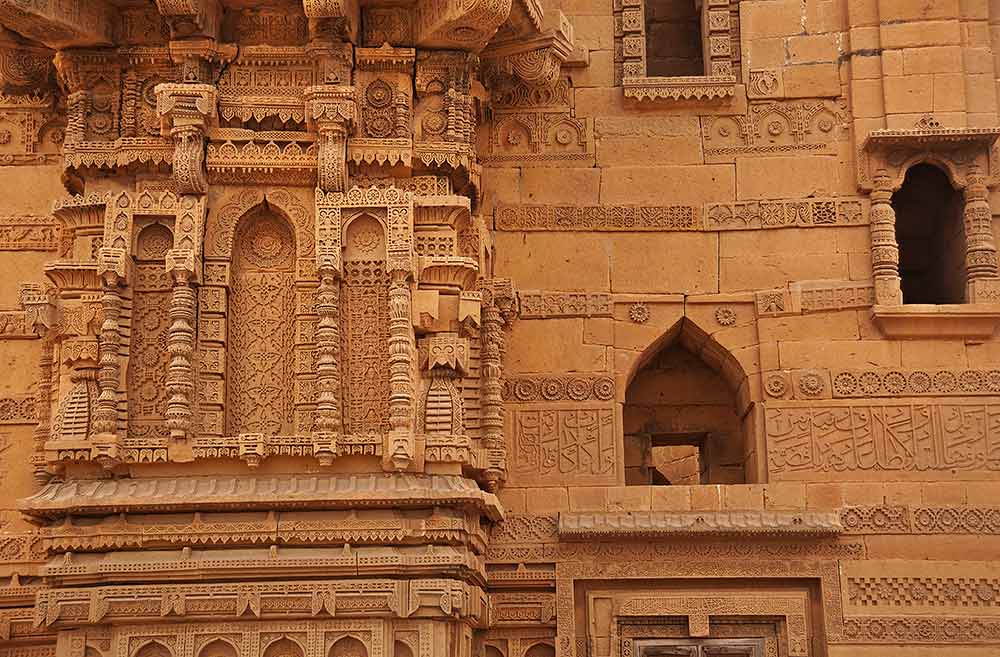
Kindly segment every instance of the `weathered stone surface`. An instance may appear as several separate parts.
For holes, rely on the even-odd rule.
[[[827,657],[993,656],[1000,648],[1000,505],[1000,268],[997,257],[1000,9],[985,0],[413,0],[0,1],[0,491],[0,657],[604,657],[655,654]]]

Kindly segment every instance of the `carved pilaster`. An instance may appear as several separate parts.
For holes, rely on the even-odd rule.
[[[35,483],[40,486],[48,482],[51,474],[46,470],[45,445],[51,434],[51,395],[53,374],[54,338],[46,329],[42,335],[42,347],[38,365],[38,382],[36,392],[36,408],[37,422],[33,434],[33,449],[31,459]]]
[[[353,87],[347,86],[319,85],[306,88],[305,95],[307,106],[307,116],[310,126],[319,133],[318,171],[317,186],[324,191],[345,191],[347,178],[346,155],[347,139],[356,120],[357,112]]]
[[[316,294],[316,308],[318,319],[316,334],[317,364],[317,412],[316,427],[321,432],[339,433],[342,428],[342,420],[339,393],[341,387],[340,364],[340,286],[336,270],[330,268],[320,272],[320,281]]]
[[[902,295],[899,271],[899,249],[895,234],[895,213],[891,203],[893,191],[891,178],[885,170],[879,170],[874,177],[874,187],[871,193],[871,230],[873,275],[875,283],[876,303],[880,305],[901,305]]]
[[[975,280],[981,279],[996,278],[998,273],[996,246],[992,226],[992,213],[988,201],[988,193],[985,178],[979,166],[975,163],[970,166],[967,176],[967,185],[965,189],[964,222],[966,242],[966,260],[967,282],[971,290]]]
[[[316,294],[316,311],[318,319],[315,337],[317,353],[317,413],[316,426],[318,431],[336,434],[342,430],[343,419],[340,395],[341,386],[340,313],[341,243],[341,212],[333,200],[327,198],[322,189],[316,191],[315,229],[316,233],[316,269],[320,279]],[[322,442],[329,442],[324,438]]]
[[[101,304],[104,318],[99,339],[98,358],[99,363],[98,378],[98,396],[92,426],[93,443],[91,459],[110,469],[119,462],[119,441],[117,431],[117,399],[121,378],[121,331],[120,320],[122,309],[121,287],[125,284],[126,269],[125,264],[126,251],[122,248],[104,247],[99,251],[98,272],[102,282],[103,292]]]
[[[45,444],[51,433],[51,395],[53,379],[53,367],[55,336],[51,329],[55,324],[55,307],[49,292],[43,290],[40,285],[24,283],[21,287],[20,301],[26,312],[26,323],[41,339],[41,353],[38,364],[38,379],[35,400],[37,422],[33,434],[33,448],[31,459],[35,481],[39,485],[44,485],[51,478],[46,469]]]
[[[167,394],[166,420],[172,441],[185,441],[191,432],[193,410],[192,405],[194,389],[194,373],[192,362],[195,340],[195,292],[192,284],[194,276],[193,265],[193,254],[175,249],[167,253],[168,269],[173,280],[173,290],[169,314],[170,322],[167,341],[170,358],[166,380]]]
[[[503,433],[504,413],[502,397],[502,360],[506,348],[505,329],[514,317],[514,294],[509,279],[493,279],[483,282],[481,347],[482,431],[485,455],[485,473],[488,489],[495,490],[499,482],[505,480],[507,469],[506,444]]]
[[[389,293],[389,402],[390,440],[389,460],[395,470],[404,470],[410,466],[414,457],[413,365],[414,339],[411,323],[411,292],[407,272],[395,269],[391,274]]]
[[[157,102],[157,112],[161,119],[161,134],[173,137],[175,145],[173,164],[174,182],[178,193],[202,195],[208,190],[204,166],[205,130],[210,120],[215,118],[217,93],[214,86],[202,84],[161,84],[156,86]]]

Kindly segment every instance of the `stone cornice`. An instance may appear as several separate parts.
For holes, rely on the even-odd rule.
[[[718,535],[825,536],[839,534],[844,529],[836,512],[759,511],[720,511],[682,513],[652,512],[560,513],[558,533],[561,540],[579,540],[605,538],[625,539],[659,537],[681,535]]]
[[[964,145],[981,144],[990,147],[1000,136],[1000,127],[976,128],[938,128],[890,129],[875,130],[869,133],[864,142],[864,147],[869,151],[881,148],[890,148],[900,146],[926,145],[930,146],[949,145]]]
[[[289,474],[268,476],[220,476],[106,480],[81,480],[49,484],[33,496],[19,501],[19,509],[27,515],[42,518],[53,518],[68,514],[95,515],[126,512],[162,512],[212,510],[326,509],[370,507],[416,507],[440,505],[467,505],[480,509],[494,520],[502,519],[503,513],[496,496],[479,489],[472,480],[456,476],[392,475],[295,475]]]

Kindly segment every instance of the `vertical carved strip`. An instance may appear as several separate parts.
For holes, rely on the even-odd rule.
[[[316,334],[317,362],[317,415],[316,426],[319,432],[336,433],[342,432],[343,422],[340,394],[342,382],[340,362],[341,356],[340,342],[341,338],[340,320],[341,308],[340,282],[341,270],[340,208],[332,207],[322,189],[316,191],[316,248],[317,270],[320,280],[316,295],[316,311],[318,318]],[[329,440],[324,440],[322,448],[315,451],[321,455],[321,463],[332,462],[333,450]]]
[[[391,273],[389,296],[389,382],[390,388],[389,409],[392,443],[389,457],[397,470],[407,469],[412,461],[414,455],[413,434],[413,393],[412,376],[414,347],[411,323],[411,294],[406,272],[394,269]]]
[[[885,170],[878,170],[874,177],[874,188],[871,194],[871,230],[873,275],[875,283],[876,303],[880,305],[901,305],[902,297],[899,272],[899,250],[895,234],[895,212],[891,205],[891,200],[893,191],[891,179]]]
[[[168,397],[166,411],[167,423],[172,440],[178,441],[186,440],[191,430],[192,421],[192,402],[194,387],[194,375],[192,360],[194,349],[195,293],[192,284],[193,272],[183,267],[174,267],[171,271],[174,284],[169,315],[171,321],[168,331],[167,343],[170,355],[166,383]],[[172,252],[167,257],[175,262],[184,257]]]
[[[92,458],[106,468],[112,468],[118,461],[117,410],[117,397],[121,376],[120,358],[121,354],[121,333],[120,320],[122,308],[122,299],[120,287],[125,282],[125,249],[104,247],[99,250],[99,271],[103,284],[102,306],[104,317],[99,338],[98,351],[99,370],[98,375],[98,396],[93,417],[92,432],[94,439]]]
[[[505,479],[506,469],[506,448],[503,434],[502,369],[501,363],[504,346],[503,321],[500,311],[493,302],[493,294],[484,294],[482,316],[481,384],[482,388],[482,404],[481,427],[486,456],[486,475],[488,488],[492,491],[496,488],[498,481]]]
[[[38,368],[38,381],[36,395],[36,414],[38,422],[34,430],[32,462],[35,482],[41,486],[48,482],[49,476],[45,468],[46,460],[44,451],[46,442],[49,438],[51,431],[51,395],[53,368],[54,346],[54,338],[47,330],[42,336],[41,355]]]
[[[995,278],[998,272],[996,246],[992,226],[992,214],[988,201],[988,192],[983,175],[978,165],[972,164],[967,176],[968,184],[965,190],[964,220],[966,243],[966,262],[967,280],[969,284],[978,279]]]
[[[316,309],[318,317],[318,323],[316,332],[318,391],[316,427],[321,431],[326,432],[339,433],[342,428],[339,394],[341,380],[339,364],[340,354],[340,328],[339,324],[340,304],[340,284],[334,270],[330,269],[320,273],[320,282],[316,296]]]

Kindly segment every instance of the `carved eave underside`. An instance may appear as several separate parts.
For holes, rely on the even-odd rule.
[[[572,58],[574,51],[574,38],[572,25],[562,13],[558,11],[548,16],[544,15],[540,6],[530,0],[515,0],[508,19],[481,54],[482,59],[490,65],[496,73],[515,76],[529,85],[545,85],[554,83],[559,77],[562,65]]]
[[[0,22],[19,34],[56,50],[74,47],[105,46],[113,44],[113,7],[101,0],[79,0],[75,2],[48,2],[30,3],[13,0],[1,0],[0,5]]]
[[[503,512],[496,495],[482,491],[472,480],[457,476],[393,475],[276,475],[272,476],[219,476],[75,481],[48,484],[34,496],[20,500],[18,508],[25,514],[40,518],[55,518],[69,514],[94,515],[128,512],[159,512],[237,510],[374,508],[385,507],[422,507],[440,505],[468,506],[479,510],[493,520],[502,520]]]
[[[918,144],[933,147],[950,145],[957,146],[965,145],[969,146],[974,145],[989,147],[1000,137],[1000,126],[989,128],[947,128],[925,129],[886,129],[871,131],[865,141],[865,149],[869,151],[904,146],[910,147]]]
[[[693,535],[766,536],[829,536],[843,533],[843,528],[837,512],[736,511],[722,512],[672,513],[668,512],[606,513],[560,513],[558,531],[560,539],[570,540],[657,538]]]

